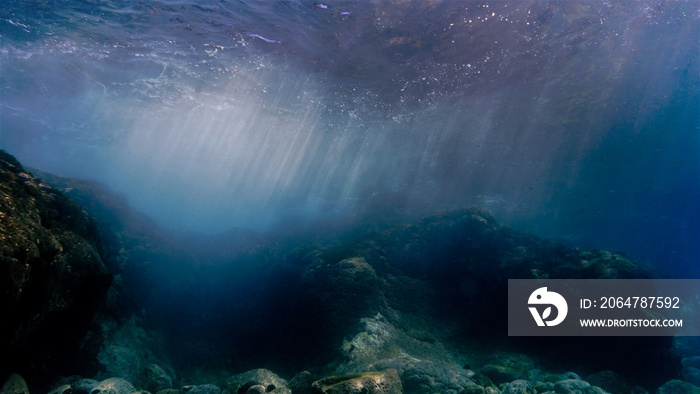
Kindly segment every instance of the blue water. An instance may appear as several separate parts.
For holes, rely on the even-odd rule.
[[[700,277],[700,184],[699,15],[696,1],[328,1],[78,1],[44,2],[5,0],[0,6],[0,145],[26,165],[63,176],[93,178],[128,196],[130,203],[169,229],[216,233],[236,226],[258,230],[312,226],[319,221],[346,224],[391,217],[410,218],[481,203],[504,223],[574,245],[619,250],[669,277]]]

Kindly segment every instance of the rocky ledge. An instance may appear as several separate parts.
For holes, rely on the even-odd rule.
[[[59,372],[61,367],[82,356],[79,345],[109,287],[112,278],[102,261],[99,248],[99,233],[96,225],[80,207],[55,189],[25,170],[17,159],[0,150],[0,314],[0,352],[3,364],[0,372],[4,377],[11,371],[26,373],[30,375]]]

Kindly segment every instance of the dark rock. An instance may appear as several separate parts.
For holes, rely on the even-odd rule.
[[[393,358],[395,359],[381,360],[375,364],[375,368],[391,368],[396,369],[402,381],[404,392],[407,394],[416,394],[428,392],[453,393],[459,393],[471,383],[468,372],[456,364],[439,363],[412,359],[400,358]]]
[[[477,383],[469,382],[465,387],[460,393],[461,394],[488,394],[489,392],[487,389],[482,386],[475,384]]]
[[[557,382],[554,386],[554,392],[561,394],[582,394],[587,393],[590,389],[591,385],[587,382],[577,379],[567,379]]]
[[[531,383],[526,380],[516,380],[509,383],[502,392],[501,394],[536,394],[535,390]]]
[[[331,325],[333,329],[340,327],[347,327],[357,323],[362,317],[375,315],[384,305],[381,287],[376,271],[363,257],[350,257],[337,261],[329,260],[320,254],[315,262],[306,270],[302,279],[304,285],[315,300],[323,309],[325,325]]]
[[[684,381],[688,382],[697,386],[700,386],[700,369],[693,367],[684,367],[682,371],[682,376]]]
[[[25,381],[20,375],[12,373],[0,389],[0,394],[29,394],[29,390]]]
[[[4,151],[0,151],[0,287],[0,309],[4,317],[0,322],[0,354],[13,363],[15,369],[28,373],[30,381],[34,376],[67,368],[82,357],[95,357],[78,352],[78,344],[88,329],[105,296],[112,278],[100,256],[100,238],[96,224],[81,208],[58,191],[26,171],[15,159]]]
[[[632,387],[628,385],[622,376],[612,371],[603,371],[590,375],[585,380],[592,385],[597,386],[610,393],[628,393],[631,391]]]
[[[265,386],[261,385],[255,385],[248,388],[248,390],[244,393],[249,394],[265,394],[267,391]],[[274,388],[273,386],[270,392],[271,392],[275,389]]]
[[[292,391],[292,394],[313,394],[311,386],[315,380],[311,373],[307,371],[303,371],[295,375],[292,379],[288,384],[288,388]]]
[[[81,379],[72,383],[71,386],[74,394],[90,394],[94,388],[98,386],[100,383],[99,381],[92,379]]]
[[[72,394],[74,393],[71,387],[72,386],[68,384],[64,384],[50,391],[48,394]]]
[[[312,387],[317,393],[328,394],[399,394],[403,393],[401,380],[396,370],[392,369],[375,372],[368,372],[354,375],[340,376],[332,376],[321,379],[313,383]]]
[[[189,394],[221,394],[221,390],[218,386],[211,384],[202,384],[204,385],[187,386],[183,387],[184,391]]]
[[[690,383],[678,380],[670,380],[657,389],[656,394],[700,394],[700,387],[697,386]]]
[[[154,393],[162,390],[171,389],[172,387],[172,379],[168,373],[163,368],[156,364],[149,364],[142,372],[139,381],[139,386],[143,387],[146,390]]]
[[[489,364],[481,368],[480,372],[484,375],[488,377],[491,381],[497,385],[510,382],[517,380],[524,380],[528,379],[527,371],[523,369],[499,365]]]
[[[290,393],[291,391],[287,386],[287,381],[281,378],[274,373],[266,369],[255,369],[244,373],[232,376],[223,380],[220,385],[223,390],[230,393],[242,394],[247,393],[249,389],[255,386],[260,386],[265,388],[266,392],[273,392],[281,394]]]
[[[693,356],[689,357],[686,357],[681,360],[681,363],[683,367],[690,367],[700,369],[700,356]]]

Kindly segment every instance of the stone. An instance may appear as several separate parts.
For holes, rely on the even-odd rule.
[[[566,379],[558,382],[554,385],[554,392],[561,394],[583,394],[588,392],[586,390],[590,388],[590,384],[589,383],[579,379]]]
[[[122,378],[110,378],[102,381],[92,390],[90,394],[129,394],[137,392],[137,391],[131,383],[126,380]]]
[[[266,387],[262,385],[255,385],[250,387],[249,387],[247,391],[244,393],[249,394],[265,394],[267,391]],[[270,392],[274,391],[273,387]]]
[[[75,203],[60,192],[25,170],[14,157],[0,150],[0,290],[0,309],[5,314],[0,321],[0,352],[6,360],[12,360],[13,367],[22,370],[38,368],[49,370],[65,367],[66,358],[58,356],[63,353],[80,354],[88,358],[94,356],[85,354],[88,348],[81,349],[80,342],[92,323],[95,315],[106,295],[112,278],[100,254],[100,235],[96,223]]]
[[[172,388],[172,379],[169,375],[163,368],[156,364],[149,364],[142,372],[139,381],[139,385],[148,391],[155,393],[156,392]]]
[[[94,388],[98,386],[100,383],[99,381],[92,379],[81,379],[72,383],[71,386],[74,394],[90,394]]]
[[[459,393],[471,383],[474,377],[480,376],[455,364],[441,363],[427,361],[403,357],[398,357],[393,359],[381,360],[373,365],[377,369],[396,369],[402,381],[403,390],[407,394],[419,394],[427,392],[444,393]],[[487,387],[492,385],[491,381],[486,377],[482,375],[485,381],[475,381],[476,383]]]
[[[602,371],[591,375],[586,378],[587,382],[594,386],[597,386],[606,391],[612,393],[629,393],[632,389],[619,374],[612,371]]]
[[[693,384],[697,386],[700,386],[700,369],[693,367],[684,367],[682,370],[682,374],[683,380],[689,383]]]
[[[184,391],[189,394],[221,394],[221,390],[218,386],[211,384],[202,384],[204,385],[187,386],[183,387]]]
[[[312,387],[319,393],[328,394],[403,394],[402,384],[396,369],[388,369],[377,372],[367,372],[355,375],[337,376],[332,376],[321,379],[313,383]]]
[[[683,367],[690,367],[700,369],[700,356],[693,356],[689,357],[686,357],[681,360],[681,363]]]
[[[311,373],[307,371],[303,371],[294,376],[288,384],[288,388],[295,394],[313,394],[312,385],[315,380]]]
[[[29,394],[29,390],[25,381],[20,375],[13,373],[9,377],[0,390],[0,394]]]
[[[700,387],[697,386],[690,383],[679,380],[670,380],[657,389],[656,394],[700,394]]]
[[[480,371],[483,375],[487,376],[494,384],[498,385],[502,383],[506,383],[511,382],[516,380],[520,380],[527,379],[527,371],[518,369],[511,367],[499,365],[492,364],[488,364],[481,368]]]
[[[501,394],[536,394],[535,390],[531,383],[526,380],[516,380],[509,383],[504,389]]]
[[[232,376],[223,380],[220,384],[223,390],[232,393],[246,393],[252,386],[262,386],[268,392],[274,392],[276,394],[282,394],[291,393],[291,391],[287,386],[287,381],[281,378],[274,373],[266,369],[254,369],[241,374]]]
[[[73,392],[70,384],[64,384],[50,391],[48,394],[72,394]]]

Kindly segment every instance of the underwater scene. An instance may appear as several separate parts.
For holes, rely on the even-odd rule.
[[[700,1],[680,0],[5,0],[0,3],[0,385],[2,394],[244,394],[439,394],[700,394],[700,281],[700,253]],[[520,307],[540,335],[513,335],[509,287],[517,280],[545,281],[558,279],[595,281],[620,289],[618,281],[672,280],[692,286],[680,307],[696,334],[637,335],[547,335],[549,327],[597,305],[588,298],[569,303],[551,287],[539,287]],[[610,304],[635,309],[629,297]],[[646,317],[658,319],[660,310],[646,310]]]

